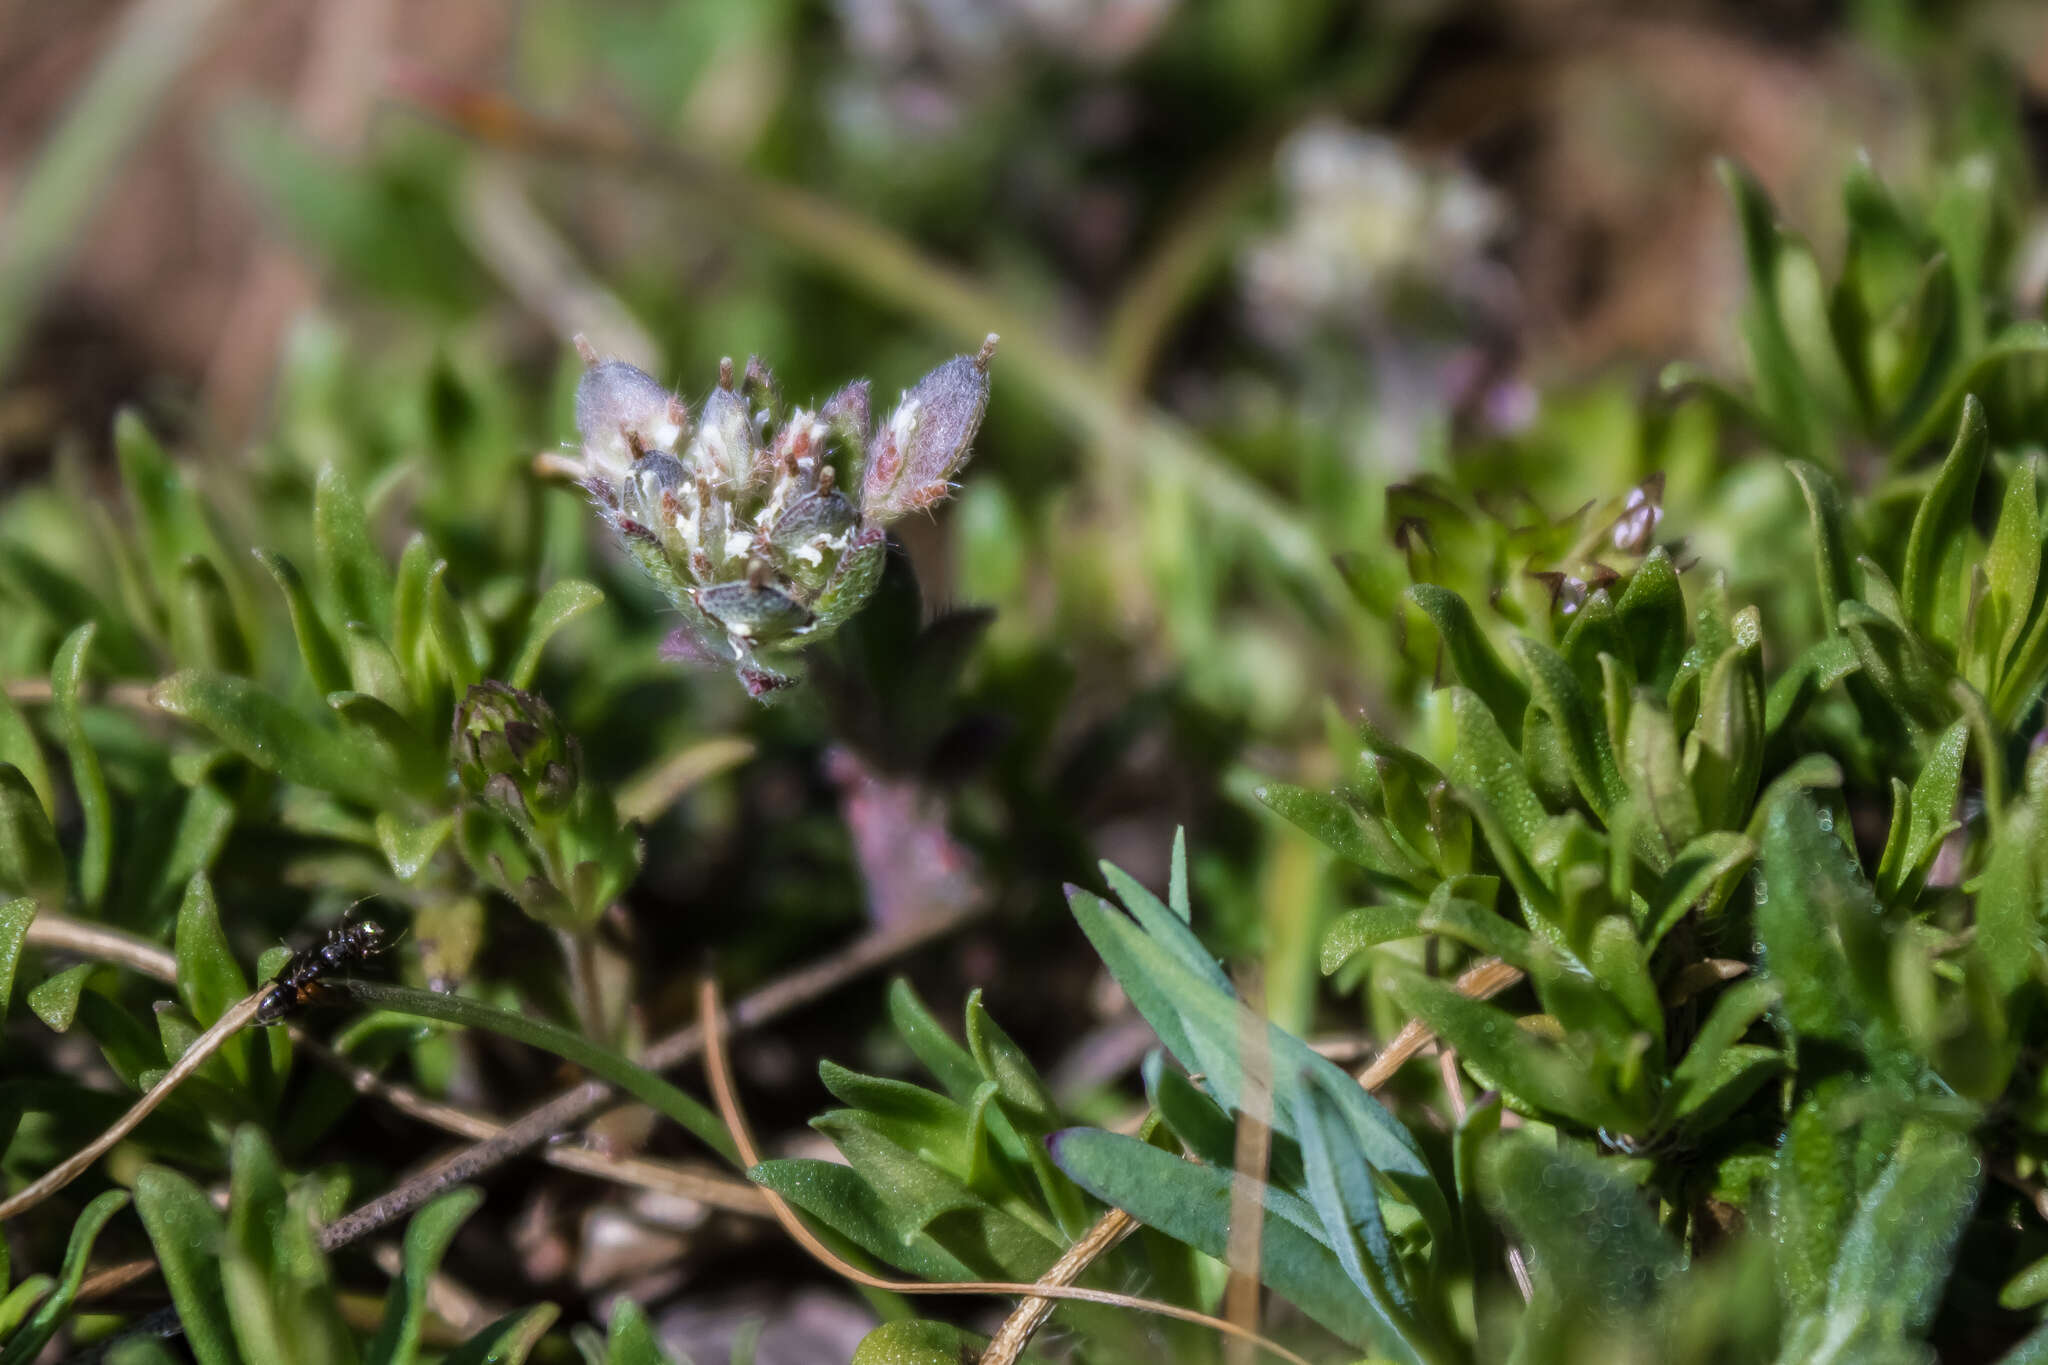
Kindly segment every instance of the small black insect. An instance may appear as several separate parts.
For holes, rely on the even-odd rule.
[[[260,1001],[254,1019],[257,1025],[271,1025],[281,1022],[324,994],[323,978],[350,965],[377,956],[389,948],[391,940],[382,925],[372,920],[343,919],[321,942],[292,956],[272,980],[271,988]]]

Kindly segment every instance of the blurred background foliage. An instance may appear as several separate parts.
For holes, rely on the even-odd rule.
[[[1210,948],[1256,965],[1273,1019],[1302,1034],[1368,1017],[1319,993],[1322,932],[1362,886],[1252,797],[1269,777],[1321,789],[1351,776],[1329,710],[1406,726],[1444,670],[1436,620],[1403,589],[1421,579],[1462,591],[1490,638],[1549,633],[1560,598],[1640,563],[1613,528],[1632,515],[1760,612],[1774,673],[1830,631],[1813,583],[1809,507],[1768,446],[1875,496],[1858,531],[1893,573],[1968,377],[2001,451],[2039,436],[2041,361],[1998,352],[2048,293],[2048,222],[2034,194],[2048,100],[2048,15],[2021,0],[1626,4],[1616,0],[759,0],[400,4],[159,0],[50,6],[17,0],[0,23],[0,657],[8,753],[52,756],[40,783],[72,909],[168,943],[203,869],[242,963],[375,895],[416,934],[404,966],[627,1039],[667,1031],[688,1011],[688,979],[713,955],[733,991],[876,925],[976,902],[990,918],[912,964],[941,1018],[978,988],[1072,1110],[1109,1116],[1150,1038],[1067,922],[1057,891],[1106,857],[1158,888],[1180,825]],[[812,662],[807,687],[775,708],[659,657],[668,610],[544,460],[573,440],[574,332],[697,398],[722,357],[763,356],[798,403],[866,375],[883,401],[991,330],[1002,335],[987,420],[956,499],[895,529],[901,549],[872,607]],[[424,852],[399,832],[483,819],[434,786],[282,770],[185,705],[176,729],[132,700],[171,675],[242,678],[305,723],[334,723],[288,580],[301,574],[352,692],[395,681],[393,763],[432,762],[466,685],[491,676],[531,690],[580,748],[579,774],[641,823],[640,872],[600,926],[520,917],[525,876],[495,872],[485,838]],[[587,1319],[624,1288],[648,1303],[666,1341],[710,1359],[747,1316],[770,1318],[762,1359],[845,1358],[872,1312],[744,1219],[633,1200],[552,1172],[473,1215],[500,1235],[479,1264]],[[824,1101],[812,1058],[906,1072],[877,983],[740,1048],[755,1116],[790,1158],[822,1150],[791,1132]],[[375,1044],[438,1092],[507,1114],[552,1085],[542,1063],[440,1035]],[[368,1189],[418,1150],[415,1128],[359,1106],[316,1154],[355,1164]],[[438,607],[355,638],[349,583],[389,579]],[[1937,698],[1863,774],[1906,777],[1953,718]],[[152,1151],[226,1171],[229,1141],[192,1114]],[[550,589],[575,579],[600,590],[530,657]],[[32,1020],[9,1025],[30,1072],[81,1065]],[[31,1126],[8,1169],[37,1170],[65,1138]],[[102,982],[140,1020],[154,987]],[[15,1260],[57,1265],[58,1227]]]

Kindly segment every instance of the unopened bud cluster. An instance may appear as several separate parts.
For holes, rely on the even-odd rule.
[[[638,835],[621,821],[603,785],[583,780],[580,747],[541,697],[492,681],[472,686],[455,713],[453,744],[456,772],[471,801],[460,813],[459,841],[472,863],[532,916],[557,927],[586,927],[621,893],[640,867]]]
[[[797,652],[834,631],[858,610],[880,580],[888,525],[949,495],[986,410],[994,335],[976,355],[955,357],[920,379],[879,429],[872,423],[868,382],[850,383],[815,411],[786,407],[767,368],[753,357],[739,374],[729,359],[694,418],[681,398],[629,363],[602,359],[578,338],[587,365],[576,399],[584,484],[610,525],[683,616],[682,653],[705,659],[730,659],[754,696],[791,683],[787,668]]]

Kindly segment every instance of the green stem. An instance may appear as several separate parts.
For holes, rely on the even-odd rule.
[[[647,1104],[692,1133],[737,1166],[739,1156],[721,1120],[710,1109],[654,1073],[572,1031],[463,996],[431,992],[382,982],[350,979],[338,983],[354,1001],[398,1013],[488,1031],[546,1051],[576,1065]]]

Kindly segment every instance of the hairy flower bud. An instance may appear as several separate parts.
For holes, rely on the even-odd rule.
[[[491,680],[471,687],[457,710],[454,727],[454,748],[458,774],[465,788],[516,822],[551,816],[566,808],[575,796],[581,761],[574,741],[561,728],[552,711],[539,697]]]
[[[647,373],[623,361],[609,360],[593,365],[582,378],[576,394],[576,420],[587,470],[615,488],[645,451],[675,449],[686,429],[686,413],[681,403]]]
[[[992,334],[975,356],[959,356],[930,372],[906,395],[886,425],[871,439],[862,490],[862,510],[871,518],[886,523],[942,500],[951,491],[951,477],[965,461],[985,412],[989,392],[988,369],[997,339]]]

